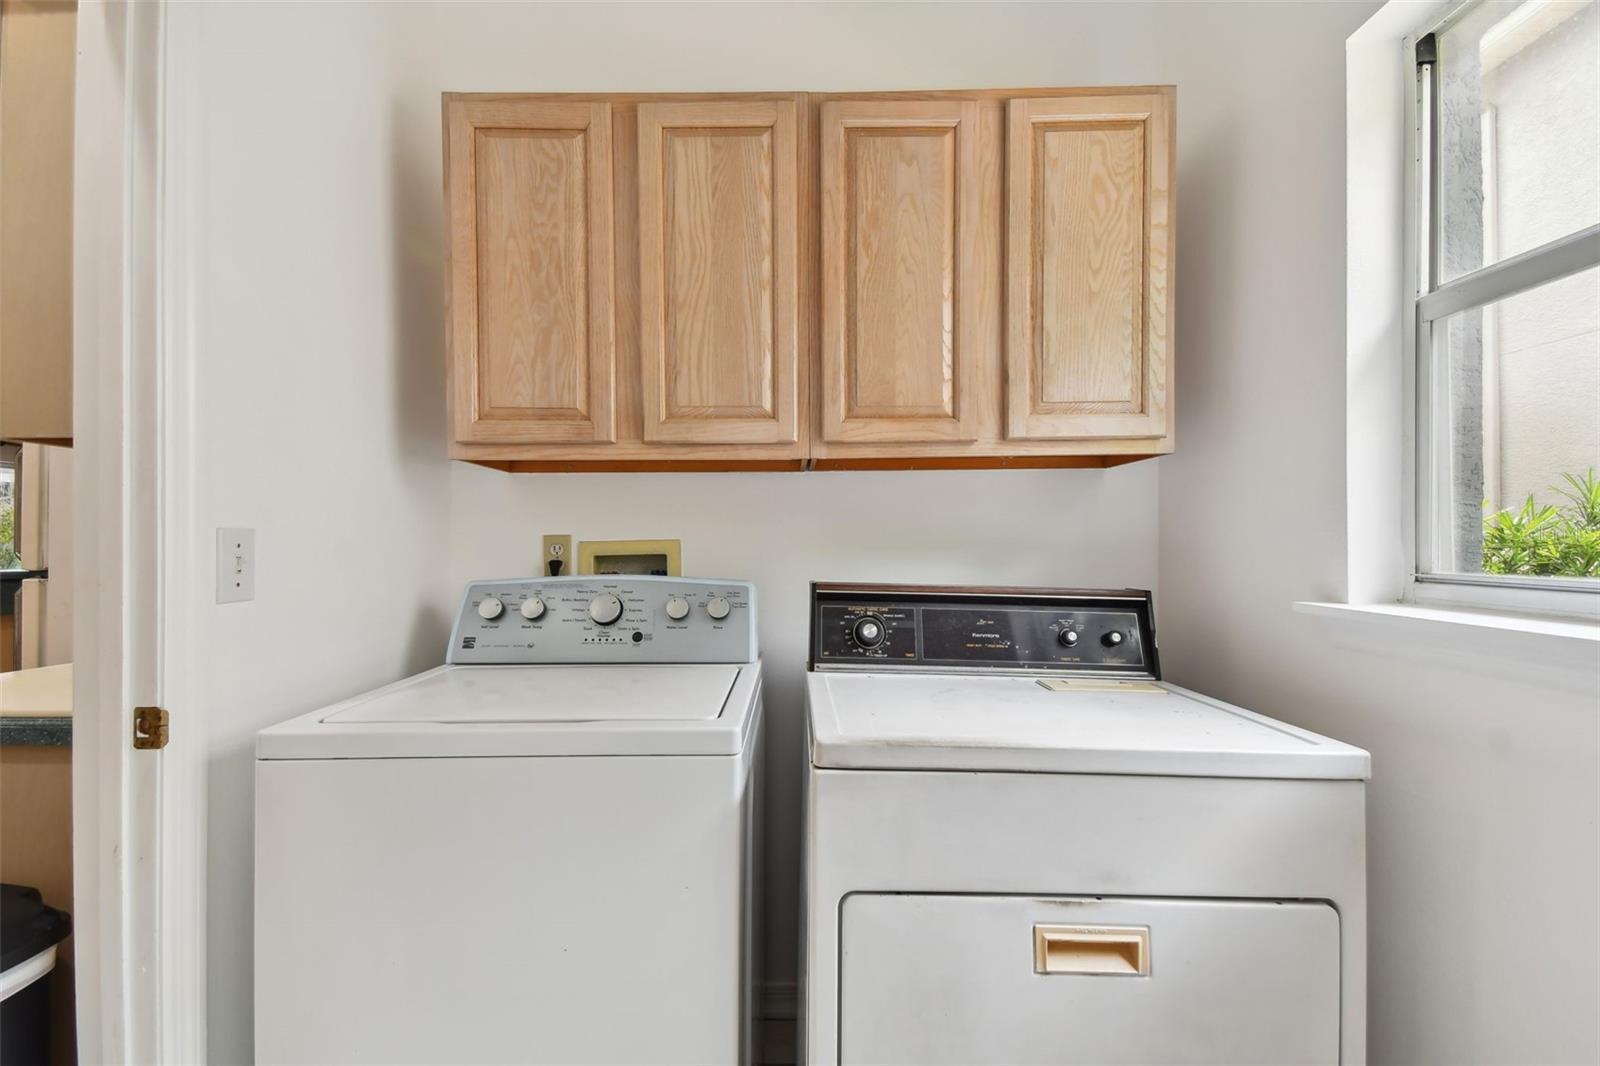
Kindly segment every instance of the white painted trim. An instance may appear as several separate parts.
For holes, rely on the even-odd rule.
[[[75,131],[74,248],[74,538],[75,542],[74,905],[79,1061],[96,1063],[195,1062],[204,1060],[204,895],[198,847],[203,833],[204,724],[185,721],[194,679],[190,593],[194,500],[191,365],[181,325],[190,304],[166,298],[174,280],[182,280],[188,260],[170,257],[165,206],[193,188],[165,188],[163,58],[168,10],[166,3],[84,0],[79,4]],[[173,742],[164,752],[132,751],[132,707],[158,703],[173,712]]]
[[[1391,0],[1347,40],[1347,538],[1348,552],[1346,605],[1387,612],[1391,605],[1408,603],[1451,611],[1468,605],[1502,611],[1589,616],[1597,603],[1587,593],[1528,588],[1469,586],[1414,581],[1415,567],[1434,557],[1436,546],[1420,542],[1417,516],[1436,490],[1419,435],[1419,413],[1426,405],[1429,380],[1418,372],[1422,317],[1415,307],[1424,270],[1418,237],[1422,226],[1416,168],[1410,165],[1421,145],[1414,51],[1415,37],[1434,29],[1464,6],[1453,0],[1431,3]],[[1600,247],[1599,225],[1441,287],[1431,296],[1430,315],[1455,302],[1486,291],[1484,283],[1525,287],[1583,268]]]
[[[213,556],[210,541],[201,525],[197,326],[200,303],[196,211],[203,198],[201,135],[204,97],[200,83],[201,21],[190,8],[165,5],[161,59],[161,179],[158,205],[161,295],[154,311],[160,332],[161,400],[161,527],[163,638],[160,650],[160,694],[175,723],[172,740],[163,754],[161,952],[164,963],[161,1007],[164,1063],[207,1062],[206,834],[208,725],[201,670],[204,621],[209,603],[206,562]]]
[[[1431,625],[1463,626],[1506,633],[1517,633],[1578,642],[1588,647],[1591,653],[1600,649],[1600,624],[1548,617],[1509,614],[1460,608],[1452,609],[1426,607],[1408,604],[1356,605],[1329,602],[1303,601],[1294,604],[1294,609],[1302,613],[1343,618],[1377,618]]]
[[[1410,405],[1414,402],[1411,349],[1415,334],[1411,306],[1421,268],[1414,242],[1408,242],[1416,198],[1406,154],[1415,152],[1415,77],[1408,58],[1408,37],[1450,13],[1455,2],[1421,3],[1391,0],[1347,40],[1347,501],[1348,568],[1346,598],[1354,603],[1398,601],[1404,594],[1410,571],[1412,456]]]
[[[1421,297],[1418,303],[1421,320],[1430,322],[1529,290],[1591,268],[1600,263],[1600,223],[1513,256],[1503,259],[1447,282]]]
[[[1412,659],[1448,661],[1465,670],[1484,670],[1501,679],[1510,678],[1535,685],[1551,685],[1592,692],[1597,655],[1600,651],[1600,625],[1544,617],[1512,615],[1500,612],[1422,607],[1408,604],[1357,605],[1333,602],[1296,602],[1294,611],[1329,623],[1351,641],[1376,652]]]

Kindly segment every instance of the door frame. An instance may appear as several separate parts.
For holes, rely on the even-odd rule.
[[[187,1063],[205,1059],[204,723],[198,711],[198,582],[209,554],[198,551],[192,299],[190,217],[195,181],[196,92],[167,61],[169,54],[196,56],[194,48],[173,49],[165,0],[81,0],[78,7],[74,166],[74,631],[73,839],[77,1026],[79,1061]],[[132,749],[134,706],[158,705],[171,713],[170,742],[162,751]]]

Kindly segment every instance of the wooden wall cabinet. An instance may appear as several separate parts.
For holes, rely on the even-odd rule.
[[[979,200],[977,174],[978,107],[970,100],[903,101],[833,100],[821,104],[821,378],[822,439],[829,442],[968,442],[978,437],[976,382],[981,347],[977,315]]]
[[[648,443],[794,444],[798,443],[798,107],[795,101],[705,101],[640,105],[638,118],[641,363],[643,438]]]
[[[453,456],[515,470],[896,468],[982,466],[1106,466],[1172,449],[1173,89],[1145,88],[844,94],[445,96],[446,184],[451,239],[450,362]]]
[[[1008,104],[1007,171],[1007,438],[1022,439],[1160,438],[1166,436],[1170,273],[1170,116],[1166,97],[1153,95],[1010,100]]]
[[[447,194],[451,239],[451,323],[453,422],[455,438],[460,443],[530,444],[615,441],[615,347],[612,255],[611,106],[603,102],[469,101],[453,102],[448,119]]]

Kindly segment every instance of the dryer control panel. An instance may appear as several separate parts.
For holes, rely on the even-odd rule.
[[[754,587],[749,582],[637,575],[605,575],[475,581],[467,587],[453,629],[446,661],[452,664],[746,663],[758,658]]]
[[[1156,680],[1160,678],[1151,593],[1143,590],[1080,590],[951,586],[816,584],[812,586],[811,669],[830,669],[1075,674]]]

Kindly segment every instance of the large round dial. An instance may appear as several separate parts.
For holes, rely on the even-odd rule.
[[[1080,637],[1078,632],[1070,629],[1062,629],[1058,636],[1059,643],[1066,647],[1074,647],[1078,642]]]
[[[886,640],[886,629],[882,619],[874,614],[863,617],[856,621],[851,630],[852,636],[856,644],[864,648],[871,649],[879,647]]]
[[[536,596],[532,596],[522,602],[520,609],[521,616],[530,621],[537,620],[544,615],[546,607],[542,599]]]
[[[727,597],[717,596],[711,598],[706,605],[707,614],[714,620],[722,620],[727,618],[731,610],[731,605]]]
[[[619,598],[611,593],[601,593],[593,598],[589,605],[588,612],[592,620],[599,625],[606,626],[614,624],[622,617],[623,607]]]
[[[669,618],[675,621],[680,621],[686,618],[690,612],[690,605],[688,600],[681,596],[675,595],[668,598],[664,606],[665,612]]]
[[[1110,630],[1103,635],[1101,639],[1102,644],[1109,648],[1116,648],[1121,646],[1125,642],[1125,637],[1122,632],[1115,630]]]
[[[498,618],[503,612],[505,606],[499,598],[491,595],[483,598],[478,605],[477,610],[482,619],[491,620]]]

